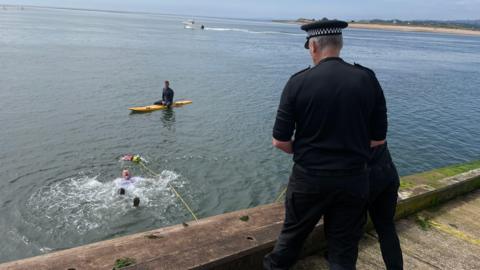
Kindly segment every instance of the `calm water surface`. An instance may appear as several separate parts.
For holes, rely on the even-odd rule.
[[[0,244],[0,261],[7,261],[190,220],[189,215],[168,189],[168,183],[177,188],[199,216],[204,217],[272,202],[286,182],[292,164],[290,157],[271,148],[271,131],[280,94],[290,75],[310,64],[308,52],[303,49],[304,35],[296,26],[262,22],[197,18],[197,22],[205,24],[205,31],[183,29],[181,21],[191,18],[155,15],[27,9],[0,11]],[[389,140],[393,156],[402,175],[480,158],[480,37],[363,30],[346,30],[343,56],[346,61],[357,62],[374,69],[384,88],[389,108]],[[152,178],[136,167],[132,167],[133,173],[146,178],[126,198],[115,195],[115,181],[124,165],[117,160],[125,153],[140,153],[150,161],[149,166],[162,175]],[[177,97],[193,99],[193,104],[170,111],[160,111],[147,114],[130,114],[127,107],[149,104],[161,97],[162,81],[169,79]],[[134,209],[130,205],[134,193],[142,198],[142,207]]]

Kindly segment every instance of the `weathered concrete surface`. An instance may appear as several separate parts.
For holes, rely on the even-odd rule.
[[[113,239],[23,260],[0,264],[0,270],[39,269],[112,269],[116,259],[126,257],[135,259],[137,264],[129,269],[261,269],[261,259],[273,246],[283,221],[284,210],[282,204],[272,204],[202,219],[197,223],[193,222],[187,227],[179,225]],[[404,184],[398,210],[398,217],[409,215],[429,206],[435,205],[459,195],[467,193],[480,187],[480,161],[458,165],[412,176],[402,180]],[[323,226],[320,222],[305,245],[303,254],[308,255],[318,251],[326,245],[323,236]],[[372,259],[365,261],[371,264],[380,259],[379,253],[372,253]],[[245,222],[239,219],[243,216],[249,216],[249,220]],[[472,225],[471,231],[479,228]],[[418,261],[412,261],[412,265]]]
[[[281,204],[274,204],[230,213],[200,220],[199,222],[191,222],[187,227],[179,225],[118,238],[27,259],[0,265],[0,269],[77,269],[107,269],[111,270],[116,259],[126,257],[135,259],[138,263],[135,269],[188,269],[198,267],[212,267],[223,264],[226,260],[230,261],[272,246],[281,226],[284,213]],[[249,216],[249,220],[245,222],[239,219],[243,216]]]
[[[397,228],[403,251],[404,257],[405,269],[443,269],[468,270],[480,269],[480,189],[470,194],[456,199],[440,207],[434,207],[397,222]],[[385,269],[382,259],[376,235],[372,232],[365,235],[360,245],[359,259],[357,265],[358,269]],[[328,269],[326,260],[320,255],[314,255],[298,262],[293,270],[313,270]],[[423,228],[417,220],[417,216],[427,219]]]

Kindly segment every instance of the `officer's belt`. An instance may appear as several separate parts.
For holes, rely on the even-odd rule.
[[[315,170],[307,169],[301,166],[302,165],[295,164],[293,168],[295,170],[297,170],[306,174],[314,176],[344,176],[357,175],[365,173],[368,171],[366,163],[363,167],[359,168],[346,169],[328,170]]]

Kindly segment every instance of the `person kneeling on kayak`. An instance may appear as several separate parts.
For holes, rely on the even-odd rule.
[[[164,105],[168,107],[170,107],[173,103],[174,92],[169,86],[169,81],[165,81],[165,86],[163,89],[162,96],[162,100],[160,100],[154,103],[156,105]]]

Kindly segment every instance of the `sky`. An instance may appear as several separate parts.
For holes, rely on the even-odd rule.
[[[1,4],[14,4],[97,9],[102,9],[124,11],[135,11],[172,14],[240,18],[275,19],[318,18],[328,17],[349,20],[372,19],[390,19],[413,20],[431,19],[440,20],[469,19],[480,19],[480,0],[345,0],[341,1],[309,0],[226,0],[222,1],[206,0],[0,0]]]

